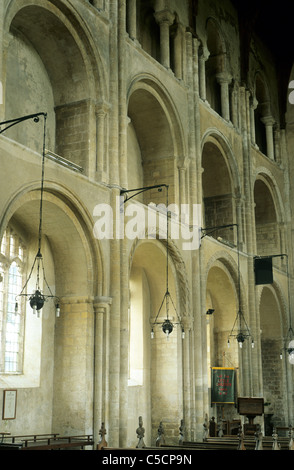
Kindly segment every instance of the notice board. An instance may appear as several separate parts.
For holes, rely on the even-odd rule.
[[[235,368],[211,367],[211,404],[235,404]]]

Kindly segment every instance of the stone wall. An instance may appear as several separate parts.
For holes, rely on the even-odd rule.
[[[276,426],[285,426],[287,423],[287,417],[285,414],[285,387],[283,377],[283,362],[280,358],[280,344],[278,341],[266,339],[261,342],[262,352],[262,365],[263,377],[264,391],[263,395],[265,400],[266,406],[265,411],[266,409],[267,414],[273,414],[272,423]]]

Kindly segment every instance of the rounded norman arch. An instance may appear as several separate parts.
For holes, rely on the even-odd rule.
[[[210,257],[207,263],[205,268],[204,279],[205,285],[207,285],[207,281],[210,270],[214,267],[221,268],[230,280],[234,286],[235,290],[236,300],[238,300],[238,293],[239,279],[238,266],[237,262],[230,254],[223,250],[220,250]],[[240,284],[241,304],[241,308],[245,313],[247,310],[246,283],[242,276],[240,272]]]
[[[135,92],[136,93],[140,93],[148,99],[148,98],[160,108],[166,119],[169,129],[171,141],[171,145],[170,149],[175,157],[182,158],[186,153],[184,131],[179,114],[172,98],[167,90],[161,82],[153,76],[146,74],[140,74],[135,76],[129,85],[127,93],[127,103],[129,111],[130,109],[130,103]]]
[[[56,48],[52,46],[52,39],[55,37],[51,34],[44,34],[48,27],[60,26],[57,30],[55,39],[58,39],[58,29],[61,27],[71,41],[73,46],[81,54],[86,70],[88,79],[91,89],[91,96],[98,96],[102,94],[107,101],[107,83],[105,70],[99,52],[96,48],[82,17],[78,17],[76,11],[62,3],[56,2],[54,4],[45,0],[11,0],[5,13],[4,24],[4,35],[9,39],[10,30],[20,26],[22,31],[30,40],[46,63],[53,63],[50,67],[51,73],[59,73],[53,65],[56,58],[53,54],[48,56],[47,50],[56,52]],[[68,57],[63,65],[64,68],[71,57]],[[32,21],[32,13],[37,22]],[[54,81],[59,79],[55,75]],[[45,24],[49,19],[49,24]]]
[[[190,307],[190,294],[187,273],[185,263],[178,249],[172,240],[169,238],[169,279],[171,275],[174,279],[174,295],[178,297],[177,308],[180,308],[181,317],[186,320],[190,317],[191,308]],[[154,234],[154,239],[149,240],[141,240],[135,239],[129,253],[129,275],[131,271],[136,251],[138,247],[151,246],[160,251],[162,254],[160,270],[165,282],[166,276],[166,240],[162,239],[159,239],[159,233]],[[147,239],[147,233],[145,238]]]
[[[78,295],[88,298],[105,295],[105,288],[104,263],[98,241],[94,239],[92,233],[93,223],[87,211],[73,194],[56,184],[46,181],[44,185],[43,202],[42,233],[49,243],[54,254],[54,259],[56,279],[57,295],[61,297],[65,296]],[[14,220],[17,224],[22,227],[31,239],[37,239],[38,235],[40,199],[40,187],[36,184],[32,184],[25,187],[11,198],[5,210],[0,229],[0,237],[2,238],[4,231],[10,220]],[[78,279],[82,279],[81,283]]]
[[[230,177],[232,191],[233,195],[237,198],[241,196],[242,186],[239,172],[237,163],[230,144],[226,136],[217,129],[213,128],[208,128],[202,137],[201,144],[201,154],[203,155],[204,146],[208,141],[215,145],[222,155],[227,166]]]
[[[273,201],[277,221],[280,223],[284,223],[285,219],[285,215],[283,202],[280,189],[271,172],[266,168],[261,167],[256,169],[254,177],[255,184],[258,181],[262,181],[266,187],[270,194]]]

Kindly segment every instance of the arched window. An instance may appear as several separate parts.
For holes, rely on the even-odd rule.
[[[23,278],[24,248],[19,236],[11,229],[7,229],[4,235],[1,243],[0,274],[0,337],[1,341],[0,360],[0,373],[20,373],[22,369],[23,323],[24,325],[23,305],[19,303],[17,313],[15,310],[16,296],[20,293],[23,283]]]

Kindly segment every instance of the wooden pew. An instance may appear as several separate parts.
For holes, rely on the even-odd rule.
[[[3,443],[0,443],[0,451],[5,450],[21,450],[22,448],[22,444]]]
[[[144,446],[141,450],[151,450],[149,451],[159,450],[192,451],[215,450],[219,451],[242,450],[294,450],[294,447],[292,435],[292,428],[289,428],[291,432],[289,438],[278,436],[275,429],[273,436],[263,436],[260,429],[253,435],[244,435],[240,427],[238,435],[227,435],[220,437],[206,437],[201,441],[196,442],[192,441],[184,441],[182,438],[182,424],[181,427],[181,437],[179,440],[179,445],[166,444],[164,437],[164,432],[162,424],[160,422],[159,432],[155,447],[151,446]],[[102,422],[102,428],[100,431],[101,438],[100,445],[97,445],[97,450],[111,451],[134,450],[140,450],[139,445],[135,448],[119,448],[109,447],[105,439],[106,430]],[[144,436],[138,435],[138,429],[137,431],[137,435],[140,443]]]
[[[10,435],[5,437],[5,439],[11,439],[11,442],[15,444],[16,440],[22,440],[26,439],[31,440],[36,440],[41,438],[45,439],[46,438],[57,438],[55,437],[59,435],[58,433],[48,433],[44,434],[37,434],[19,435]]]
[[[71,449],[83,449],[88,446],[93,448],[94,442],[92,435],[63,436],[61,436],[57,433],[52,434],[44,434],[22,435],[4,437],[10,440],[1,444],[0,450],[48,450]]]
[[[6,436],[10,436],[10,433],[8,432],[0,432],[1,440],[2,443],[3,441]]]
[[[24,445],[21,450],[47,450],[74,449],[83,449],[88,446],[93,447],[94,443],[93,436],[91,435],[64,436],[62,437],[58,435],[54,438],[49,438],[45,441],[44,438],[30,439],[23,439]]]

